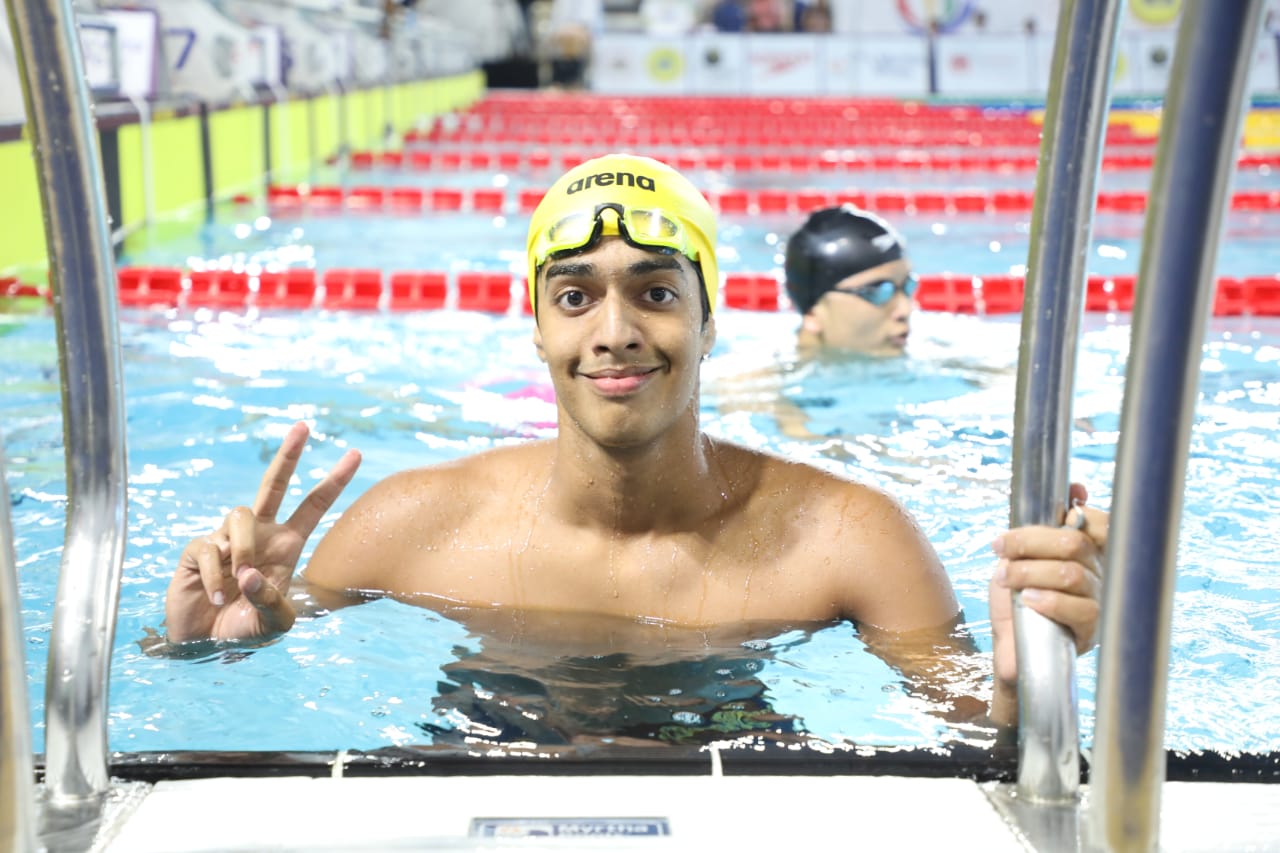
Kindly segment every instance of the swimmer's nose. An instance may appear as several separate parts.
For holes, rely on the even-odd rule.
[[[891,316],[896,320],[906,320],[914,309],[916,304],[914,298],[908,296],[900,290],[895,292],[889,303]]]
[[[597,353],[618,352],[640,348],[640,336],[635,309],[619,294],[610,293],[603,301],[597,314],[597,323],[594,333],[593,351]]]

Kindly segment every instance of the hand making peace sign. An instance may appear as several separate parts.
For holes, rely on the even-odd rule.
[[[310,435],[306,424],[299,422],[290,429],[262,480],[252,508],[243,506],[231,510],[215,533],[192,540],[183,551],[166,598],[166,626],[170,643],[209,639],[246,639],[270,636],[290,630],[296,615],[286,593],[307,539],[353,477],[362,459],[357,451],[350,449],[309,493],[287,521],[278,524],[276,517]]]

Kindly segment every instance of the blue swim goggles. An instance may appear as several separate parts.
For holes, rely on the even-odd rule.
[[[901,283],[890,280],[872,282],[851,288],[834,288],[833,292],[857,296],[878,307],[883,306],[891,300],[895,293],[899,290],[909,299],[913,299],[919,288],[919,279],[913,274],[909,274]]]

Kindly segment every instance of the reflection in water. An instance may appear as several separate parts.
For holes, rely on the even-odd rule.
[[[433,717],[415,724],[438,745],[531,743],[545,746],[593,743],[702,745],[723,742],[852,745],[852,740],[819,733],[803,718],[801,708],[822,707],[813,694],[797,705],[795,684],[810,679],[809,691],[821,690],[822,670],[799,665],[817,634],[867,658],[887,656],[908,664],[904,673],[878,663],[879,684],[845,684],[835,689],[909,693],[934,721],[947,720],[963,741],[988,742],[992,732],[981,725],[986,703],[975,699],[990,667],[964,640],[911,651],[908,638],[878,636],[874,654],[847,622],[809,625],[741,624],[705,631],[593,615],[447,607],[447,617],[468,627],[469,643],[454,645],[433,703]],[[921,667],[910,662],[913,653],[929,662]]]
[[[803,733],[803,726],[797,718],[774,709],[766,687],[757,677],[771,652],[741,648],[739,654],[709,654],[703,658],[657,663],[638,663],[626,652],[587,657],[561,656],[531,667],[512,649],[489,646],[443,667],[451,680],[441,684],[436,709],[440,722],[419,724],[438,744],[460,740],[498,743],[529,742],[545,745],[570,744],[590,740],[700,744],[750,734],[776,738]]]
[[[435,719],[417,724],[436,744],[531,742],[546,746],[588,742],[700,744],[748,735],[780,739],[805,733],[801,720],[776,708],[761,675],[780,649],[807,642],[811,631],[778,625],[742,625],[706,631],[594,615],[447,607],[448,617],[466,626],[474,644],[453,646],[455,660],[440,667],[448,679],[440,683],[434,705]]]

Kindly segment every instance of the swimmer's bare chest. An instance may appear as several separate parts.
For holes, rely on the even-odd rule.
[[[498,528],[493,520],[479,518],[453,529],[429,547],[403,548],[387,566],[387,592],[410,599],[417,595],[472,606],[504,607],[651,619],[691,627],[755,620],[819,621],[843,617],[828,584],[830,561],[784,541],[786,537],[702,531],[626,535],[588,530],[541,520],[535,528]]]

